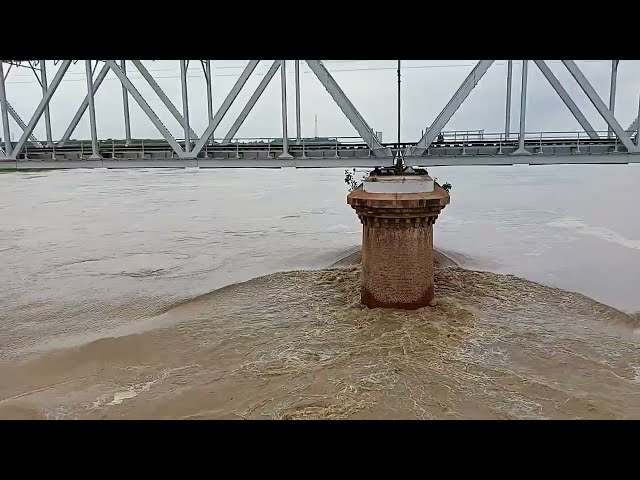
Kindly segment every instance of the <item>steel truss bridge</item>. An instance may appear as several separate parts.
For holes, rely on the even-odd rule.
[[[609,127],[607,132],[596,131],[543,59],[533,61],[582,128],[574,132],[526,132],[528,60],[522,60],[519,132],[510,132],[513,71],[513,60],[509,60],[506,78],[505,131],[497,133],[478,131],[444,131],[446,125],[495,61],[480,60],[417,142],[384,143],[361,115],[320,60],[304,60],[358,133],[359,137],[305,138],[301,136],[300,115],[300,60],[293,61],[295,72],[296,138],[288,134],[286,60],[275,60],[226,134],[220,138],[215,136],[216,130],[260,61],[250,60],[217,111],[213,111],[211,68],[210,60],[201,60],[206,86],[209,124],[201,135],[195,132],[189,122],[188,91],[186,77],[189,61],[180,59],[182,112],[173,104],[140,60],[85,60],[86,94],[61,140],[52,139],[50,101],[74,60],[55,61],[58,68],[51,81],[47,80],[46,62],[42,60],[5,60],[0,62],[0,100],[3,140],[0,144],[0,169],[180,167],[216,168],[221,167],[364,167],[391,166],[400,154],[406,164],[412,166],[621,163],[640,163],[640,126],[637,119],[624,129],[614,117],[618,60],[611,61],[610,99],[607,106],[573,60],[561,61]],[[277,71],[280,70],[282,135],[277,139],[237,138],[236,134]],[[98,140],[94,96],[108,72],[113,72],[120,82],[122,91],[124,139]],[[42,97],[28,122],[23,121],[7,99],[6,77],[13,67],[30,69],[42,87]],[[182,127],[182,138],[176,138],[160,120],[155,112],[127,75],[128,64],[136,69]],[[162,136],[156,140],[140,140],[132,137],[129,110],[130,98],[137,103]],[[87,110],[90,121],[91,139],[78,141],[69,139]],[[33,131],[44,116],[46,140],[34,138]],[[20,127],[22,132],[18,139],[10,137],[9,114]]]

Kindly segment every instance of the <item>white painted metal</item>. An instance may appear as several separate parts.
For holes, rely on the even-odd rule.
[[[7,108],[9,113],[15,121],[20,127],[23,131],[27,128],[26,124],[12,106],[10,102],[7,101]],[[43,146],[32,133],[28,139],[37,147],[42,148]]]
[[[36,108],[26,130],[25,130],[12,151],[12,157],[16,157],[24,146],[27,140],[32,133],[36,125],[43,113],[45,108],[49,103],[52,97],[59,85],[63,77],[71,64],[72,60],[63,60],[48,89]]]
[[[617,76],[617,72],[619,60],[612,60],[611,72],[610,87],[609,109],[615,117],[615,108],[616,92]],[[610,126],[608,129],[608,138],[612,138],[612,131]]]
[[[428,176],[404,176],[382,177],[374,177],[368,176],[363,183],[363,190],[372,193],[429,193],[434,191],[434,180]]]
[[[124,119],[125,133],[126,145],[130,145],[131,141],[130,112],[129,108],[128,93],[126,89],[123,85],[122,87],[123,105]],[[126,76],[126,61],[121,59],[121,67],[122,71]],[[102,68],[108,68],[106,65]]]
[[[151,87],[181,126],[184,126],[185,122],[184,116],[181,114],[162,89],[158,84],[153,77],[140,60],[132,60],[133,63]],[[189,132],[192,139],[198,139],[197,135],[189,126]]]
[[[562,61],[591,102],[627,149],[630,152],[635,152],[639,150],[631,141],[628,134],[624,131],[611,112],[604,103],[593,87],[573,60],[562,60]]]
[[[97,136],[97,131],[95,109],[92,73],[91,60],[86,60],[85,65],[87,89],[87,93],[89,100],[89,108],[90,126],[92,150],[92,155],[88,158],[92,159],[99,156]]]
[[[260,60],[251,60],[247,65],[225,99],[209,124],[207,128],[197,143],[192,151],[193,156],[197,156],[204,146],[207,141],[213,134],[215,130],[243,87],[253,71],[254,71]]]
[[[512,89],[512,80],[513,64],[513,60],[508,60],[507,69],[507,81],[506,94],[505,117],[505,140],[509,140],[510,128],[511,123],[510,120],[511,107]]]
[[[185,152],[190,153],[191,143],[189,121],[188,94],[187,77],[186,78],[187,69],[186,60],[180,60],[181,79],[182,99],[183,109],[182,122],[184,131],[185,143]]]
[[[573,165],[578,164],[617,164],[640,163],[640,155],[624,153],[617,154],[588,154],[546,155],[548,154],[532,155],[511,155],[477,156],[466,155],[462,156],[440,157],[432,156],[412,157],[406,164],[418,167],[449,166],[478,166],[501,165],[505,166],[516,165],[556,165],[569,164]]]
[[[281,168],[285,167],[308,168],[371,168],[379,166],[392,166],[395,160],[391,157],[383,158],[368,157],[356,159],[339,158],[307,159],[296,158],[290,159],[273,158],[269,159],[265,158],[236,159],[194,158],[190,159],[172,158],[132,159],[127,160],[115,159],[42,161],[6,159],[0,160],[0,168],[25,170],[32,169],[107,168],[177,168],[188,167],[211,168]],[[621,164],[640,163],[640,155],[625,153],[620,154],[558,155],[540,155],[522,156],[496,155],[491,157],[466,155],[441,158],[434,156],[413,157],[406,159],[408,165],[418,167],[451,166],[496,165],[508,166],[513,165],[608,164]]]
[[[531,154],[524,147],[525,140],[526,114],[527,91],[528,69],[528,60],[523,60],[521,76],[521,88],[520,115],[518,145],[518,149],[513,153],[517,155],[526,155]]]
[[[484,75],[491,65],[493,64],[494,60],[481,60],[476,65],[461,85],[435,120],[416,145],[411,151],[413,156],[420,156],[426,151],[438,135]]]
[[[544,60],[533,60],[536,64],[547,80],[576,119],[581,126],[591,139],[599,139],[599,136],[570,96],[550,69]]]
[[[281,77],[281,96],[282,118],[282,146],[283,150],[279,158],[287,159],[292,157],[289,152],[288,143],[288,135],[287,126],[288,122],[287,117],[287,107],[286,84],[286,60],[282,60],[280,65]]]
[[[639,96],[638,117],[636,120],[636,146],[639,150],[640,148],[640,122],[638,122],[638,118],[639,118],[640,118],[640,93],[639,95]]]
[[[57,142],[57,146],[60,147],[64,145],[68,141],[88,107],[89,100],[88,93],[82,102],[68,127],[62,137],[60,141]],[[104,64],[93,84],[93,88],[94,96],[109,70],[108,66]]]
[[[223,142],[228,142],[232,140],[241,126],[272,79],[282,63],[282,60],[275,60],[268,71],[263,78],[247,103],[224,138]]]
[[[307,64],[340,108],[361,137],[369,146],[376,157],[382,157],[391,156],[393,152],[388,148],[384,147],[376,136],[373,130],[366,122],[342,90],[321,61],[317,60],[306,60]]]
[[[179,157],[184,158],[186,155],[184,151],[148,104],[129,79],[120,68],[113,60],[105,60],[106,65],[113,71],[127,90],[156,127],[160,133],[171,146],[178,155]]]
[[[45,108],[44,117],[45,115],[45,125],[47,144],[48,146],[52,146],[53,142],[52,137],[50,110],[48,104]],[[44,96],[48,87],[46,64],[46,60],[40,60],[41,76],[42,92]]]
[[[10,157],[12,152],[10,129],[9,123],[5,83],[5,78],[2,61],[0,61],[0,102],[1,118],[3,126],[3,140],[5,143],[5,151],[4,153],[6,157]]]
[[[211,65],[211,60],[205,60],[205,74],[206,86],[207,100],[208,122],[213,118],[213,109],[212,88]]]
[[[301,111],[300,98],[300,61],[295,59],[295,82],[296,114],[296,121],[297,143],[299,144],[301,140],[301,120],[300,115]]]

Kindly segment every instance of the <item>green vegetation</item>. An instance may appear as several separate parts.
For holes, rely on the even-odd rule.
[[[452,187],[452,186],[449,182],[447,182],[441,185],[441,186],[448,194]],[[434,182],[437,182],[438,180],[438,178],[436,176],[434,179]]]
[[[353,171],[345,170],[345,182],[349,187],[349,192],[351,192],[358,188],[361,183],[365,180],[366,176],[364,174],[360,183],[358,183],[355,179],[356,168],[353,168]]]

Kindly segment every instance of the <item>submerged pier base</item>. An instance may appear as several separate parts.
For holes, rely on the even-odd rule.
[[[368,307],[415,309],[429,305],[434,297],[433,226],[440,212],[450,201],[449,194],[427,175],[369,176],[362,185],[347,196],[347,203],[355,209],[363,226],[361,302]]]

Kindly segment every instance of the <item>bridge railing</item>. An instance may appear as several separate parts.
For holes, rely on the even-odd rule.
[[[561,131],[525,132],[526,145],[530,146],[536,142],[540,143],[540,152],[545,147],[553,145],[555,140],[560,145],[573,147],[579,152],[582,145],[607,142],[614,145],[613,152],[624,151],[617,137],[608,138],[609,133],[605,130],[596,132],[599,137],[598,141],[592,140],[585,131]],[[226,142],[224,138],[213,137],[206,142],[203,151],[206,156],[211,152],[235,153],[239,158],[241,150],[245,155],[253,152],[266,152],[269,157],[282,150],[282,137],[239,137]],[[445,131],[431,144],[431,148],[439,148],[442,139],[448,146],[455,145],[465,148],[479,142],[493,144],[501,149],[503,145],[516,145],[519,139],[519,132],[513,132],[506,138],[504,132],[487,132],[483,130],[456,130],[454,131]],[[334,150],[337,158],[341,150],[352,148],[367,149],[366,142],[359,136],[329,136],[313,138],[306,137],[298,141],[294,138],[288,138],[289,150],[298,152],[303,151],[303,158],[310,150],[326,150]],[[123,139],[110,139],[98,139],[98,147],[101,155],[116,157],[138,150],[145,157],[153,151],[163,150],[172,151],[165,139],[133,139],[128,143]],[[27,142],[22,153],[27,158],[30,152],[46,152],[56,159],[56,152],[78,152],[81,158],[89,157],[92,152],[91,140],[68,140],[63,147],[58,147],[54,141],[52,147],[35,147]],[[177,137],[178,144],[185,145],[185,140]],[[4,142],[0,142],[0,148],[4,149]],[[395,148],[393,144],[386,144]],[[369,151],[369,157],[373,152]]]
[[[240,137],[227,141],[223,138],[212,137],[205,144],[202,151],[206,155],[210,151],[238,152],[242,151],[246,154],[253,152],[264,152],[266,147],[266,152],[282,152],[282,137]],[[118,154],[138,150],[142,155],[161,148],[172,150],[164,138],[131,139],[128,143],[125,139],[108,139],[97,139],[98,149],[101,154],[110,154],[114,157]],[[337,157],[340,149],[357,146],[361,147],[365,143],[361,137],[349,136],[335,136],[327,137],[301,138],[299,142],[296,138],[288,138],[289,150],[311,150],[318,149],[331,150],[335,149]],[[92,141],[84,139],[72,139],[66,141],[62,147],[58,146],[59,142],[55,141],[49,146],[42,148],[36,148],[26,143],[22,152],[26,158],[30,152],[46,150],[54,158],[57,153],[75,151],[83,158],[92,155]],[[177,142],[184,147],[186,143],[185,139],[176,138]],[[191,140],[191,146],[195,145],[196,141]],[[262,148],[250,149],[258,146]]]
[[[506,141],[511,142],[519,140],[519,132],[513,132],[506,136],[504,132],[466,131],[443,131],[441,139],[447,142],[495,142]],[[571,140],[578,142],[586,143],[591,140],[590,136],[584,131],[533,131],[531,132],[525,132],[524,137],[526,142],[541,140],[545,141],[556,140],[560,140],[564,141]],[[606,140],[615,141],[615,135],[609,139],[608,135],[608,131],[595,131],[600,140]],[[437,138],[434,143],[438,142]]]

